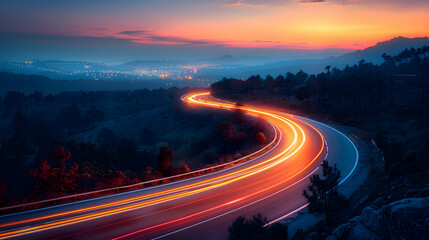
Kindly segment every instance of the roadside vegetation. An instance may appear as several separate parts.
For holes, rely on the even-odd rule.
[[[367,133],[363,137],[367,140],[374,140],[385,156],[385,166],[391,177],[399,176],[415,172],[426,172],[429,168],[429,162],[425,161],[429,148],[428,130],[429,108],[428,93],[429,63],[429,47],[423,47],[418,49],[407,49],[396,56],[383,55],[385,62],[381,65],[375,65],[362,60],[352,66],[347,66],[341,70],[331,66],[326,66],[325,71],[316,75],[309,75],[301,70],[295,74],[289,72],[284,76],[280,75],[274,78],[269,75],[264,79],[258,75],[250,77],[246,80],[227,78],[211,86],[212,92],[215,96],[247,103],[266,103],[281,108],[285,108],[290,112],[299,113],[345,125],[352,126],[363,130]]]
[[[238,107],[232,112],[204,108],[198,110],[186,105],[179,99],[182,95],[194,89],[184,89],[173,88],[153,90],[81,92],[65,92],[55,95],[47,95],[37,92],[27,95],[17,91],[10,91],[0,98],[0,187],[0,202],[2,206],[56,197],[89,191],[115,187],[171,176],[232,161],[263,147],[272,137],[272,130],[263,119],[249,117]]]
[[[327,65],[322,73],[310,75],[302,71],[273,77],[269,75],[264,78],[257,75],[244,80],[240,79],[226,78],[212,85],[212,93],[217,97],[245,103],[271,105],[295,114],[306,115],[319,120],[346,126],[355,135],[361,139],[366,148],[376,147],[383,157],[378,158],[376,153],[372,156],[365,156],[365,162],[360,164],[368,165],[370,173],[362,187],[365,191],[356,191],[348,200],[338,193],[333,185],[323,185],[328,182],[317,176],[311,176],[312,185],[303,193],[310,203],[308,209],[313,212],[325,215],[325,220],[305,231],[298,230],[293,239],[324,239],[330,235],[335,227],[360,214],[362,210],[369,205],[382,208],[388,204],[406,198],[424,198],[429,196],[427,186],[429,182],[429,162],[427,158],[429,151],[429,107],[428,94],[429,72],[429,47],[426,46],[418,49],[406,49],[395,57],[383,54],[384,64],[376,65],[361,60],[357,64],[340,69]],[[339,173],[335,168],[329,167],[330,177],[336,185]]]

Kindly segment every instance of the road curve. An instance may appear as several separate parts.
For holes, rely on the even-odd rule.
[[[246,113],[255,116],[261,116],[276,127],[277,144],[264,154],[242,164],[206,175],[148,188],[34,210],[0,216],[0,239],[10,238],[25,239],[227,239],[227,228],[237,216],[251,216],[258,212],[263,213],[272,222],[281,219],[305,206],[306,202],[302,195],[302,190],[308,186],[310,175],[318,172],[321,161],[325,159],[339,167],[343,174],[341,182],[345,181],[355,168],[358,162],[358,154],[356,148],[348,138],[336,130],[324,124],[308,119],[261,107],[252,107],[244,106]],[[193,106],[211,107],[229,110],[235,106],[231,103],[209,97],[209,93],[196,93],[183,96],[182,100]]]

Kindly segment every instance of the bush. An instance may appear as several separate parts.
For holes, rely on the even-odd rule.
[[[251,218],[253,219],[247,219],[241,216],[236,219],[228,229],[229,233],[229,240],[273,240],[287,239],[287,226],[283,224],[276,223],[266,226],[268,222],[266,218],[262,216],[262,214],[258,213]]]

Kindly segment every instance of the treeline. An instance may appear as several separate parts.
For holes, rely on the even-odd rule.
[[[180,100],[180,96],[192,90],[172,88],[153,90],[81,92],[65,92],[55,95],[47,95],[37,92],[27,95],[17,91],[8,91],[0,100],[0,197],[0,205],[15,204],[99,189],[115,187],[179,174],[221,163],[232,161],[260,148],[271,138],[271,133],[265,121],[247,117],[238,105],[234,111],[214,110],[210,112],[189,110]]]
[[[340,121],[348,117],[353,117],[364,112],[375,111],[394,101],[392,92],[395,84],[398,80],[406,79],[410,83],[409,85],[420,90],[420,96],[424,99],[429,71],[429,51],[427,46],[417,49],[405,50],[396,56],[383,55],[385,62],[381,66],[367,63],[363,60],[352,66],[347,65],[343,70],[329,66],[325,67],[326,72],[309,75],[301,70],[295,74],[290,72],[276,77],[269,75],[263,78],[259,75],[252,76],[245,80],[241,79],[225,78],[218,82],[211,85],[212,93],[217,96],[231,98],[238,100],[244,95],[248,94],[252,97],[259,97],[268,95],[268,99],[275,99],[279,102],[283,100],[289,100],[293,97],[306,104],[307,111],[320,111],[333,114]],[[256,90],[258,96],[254,94]]]
[[[384,63],[380,65],[375,65],[362,60],[351,66],[347,65],[343,70],[330,66],[325,66],[325,71],[318,74],[310,75],[302,71],[273,77],[269,75],[264,78],[258,75],[244,79],[225,78],[211,86],[212,93],[217,97],[246,102],[253,101],[266,101],[273,105],[286,108],[290,111],[307,114],[317,117],[321,117],[341,123],[357,127],[375,133],[374,139],[386,156],[386,168],[392,176],[401,175],[418,171],[425,171],[429,169],[429,163],[422,157],[428,153],[429,139],[418,140],[416,131],[423,133],[428,129],[427,97],[429,72],[429,47],[406,49],[396,56],[383,55]]]
[[[168,90],[160,89],[151,91],[146,89],[133,91],[65,92],[55,95],[44,95],[40,92],[35,92],[27,95],[17,91],[8,91],[0,100],[0,164],[0,203],[3,205],[43,199],[91,190],[113,187],[149,179],[157,178],[162,176],[157,167],[156,159],[157,151],[140,150],[139,146],[143,144],[149,145],[156,143],[157,135],[147,127],[134,130],[141,133],[139,138],[128,138],[106,127],[97,130],[100,123],[104,121],[119,121],[120,114],[131,115],[153,105],[147,100],[152,99],[162,104],[173,99],[177,99],[185,92],[176,88]],[[86,136],[88,131],[96,131],[96,139],[91,141],[79,140],[74,140],[71,136],[81,135]],[[69,156],[60,161],[57,160],[58,151],[66,152]]]

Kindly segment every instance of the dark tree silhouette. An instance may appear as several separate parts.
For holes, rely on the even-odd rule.
[[[238,132],[236,132],[236,128],[234,126],[231,122],[232,121],[226,121],[219,124],[218,123],[218,128],[220,132],[221,137],[224,147],[224,153],[228,152],[227,151],[227,143],[234,141],[239,142],[247,138],[247,134]]]
[[[108,170],[103,176],[100,183],[100,188],[110,188],[117,187],[121,186],[125,184],[127,179],[125,175],[124,175],[122,171],[120,171]]]
[[[329,75],[330,71],[331,65],[327,65],[329,66],[325,66],[325,69]]]
[[[92,127],[94,123],[95,122],[100,122],[104,120],[105,116],[103,111],[96,108],[96,107],[93,106],[84,113],[84,120],[90,124]]]
[[[70,159],[71,155],[71,154],[68,150],[66,153],[63,146],[58,146],[54,151],[53,156],[52,154],[52,159],[59,162],[60,164],[60,170],[63,171],[65,170],[65,161]]]
[[[232,240],[276,240],[287,239],[287,225],[276,223],[266,226],[268,222],[265,216],[264,218],[261,213],[254,215],[251,219],[247,219],[241,216],[236,219],[228,229],[229,233],[229,239]]]
[[[157,142],[158,140],[156,134],[152,129],[145,127],[142,129],[141,136],[141,140],[143,145],[151,145]]]
[[[268,90],[269,94],[269,98],[271,101],[273,90],[273,89],[277,87],[275,79],[270,75],[267,75],[264,81],[263,86],[264,88]]]
[[[40,197],[45,198],[54,197],[63,195],[67,194],[76,193],[76,191],[78,184],[81,179],[90,177],[89,175],[79,174],[78,172],[79,168],[76,163],[68,170],[66,170],[64,162],[69,159],[71,155],[70,152],[64,152],[64,147],[59,147],[54,150],[53,159],[60,163],[60,168],[52,168],[49,164],[47,160],[42,160],[40,165],[40,169],[30,170],[29,175],[35,182],[34,189],[34,193]]]
[[[162,146],[158,149],[160,150],[159,154],[157,158],[158,163],[158,167],[161,172],[163,175],[164,176],[168,176],[170,173],[171,164],[174,159],[174,151],[171,149],[166,145],[167,146]]]
[[[278,75],[275,80],[275,88],[277,88],[277,101],[280,101],[280,92],[281,88],[285,82],[285,79],[283,75]]]
[[[234,110],[233,111],[231,115],[231,121],[234,123],[238,124],[240,133],[242,130],[243,124],[246,123],[247,119],[246,115],[245,114],[244,110],[241,109],[242,104],[238,103],[237,103]]]
[[[218,123],[218,128],[220,131],[224,147],[224,153],[226,153],[227,147],[227,143],[233,139],[235,135],[235,128],[231,122],[230,121],[226,121],[219,124]]]
[[[248,90],[250,90],[251,94],[252,97],[253,95],[254,90],[258,88],[262,83],[262,79],[261,79],[260,75],[255,75],[257,76],[252,76],[250,77],[245,81],[245,85]]]
[[[318,173],[310,177],[311,183],[308,187],[308,191],[303,189],[303,194],[305,198],[309,201],[309,207],[310,212],[317,212],[325,214],[328,225],[330,225],[330,216],[334,212],[340,209],[345,206],[346,202],[345,197],[337,191],[338,181],[341,174],[335,164],[333,167],[329,165],[328,161],[324,160],[322,164],[323,172],[323,177],[321,178]]]
[[[0,206],[1,206],[5,205],[6,201],[6,185],[3,179],[0,178]]]
[[[97,142],[100,144],[102,144],[110,146],[115,145],[118,141],[118,137],[111,129],[107,128],[103,128],[98,132],[97,137]]]

